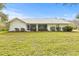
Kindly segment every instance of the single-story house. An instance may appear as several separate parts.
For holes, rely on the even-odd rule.
[[[20,19],[16,18],[8,21],[9,27],[9,31],[55,31],[59,30],[62,31],[62,28],[65,26],[67,26],[71,23],[66,20],[60,19],[46,18],[34,18]]]

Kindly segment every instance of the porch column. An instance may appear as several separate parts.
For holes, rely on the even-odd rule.
[[[51,31],[50,27],[51,26],[47,24],[47,30],[50,31]]]
[[[57,28],[56,30],[57,26],[56,24],[55,27],[55,31],[57,31]]]
[[[61,25],[60,30],[63,31],[62,27],[63,28]]]
[[[36,24],[36,31],[38,31],[38,24]]]

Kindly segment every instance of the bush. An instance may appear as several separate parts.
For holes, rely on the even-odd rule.
[[[71,32],[73,28],[74,27],[69,26],[65,26],[64,28],[63,26],[63,31],[66,32]]]
[[[51,31],[55,31],[55,27],[50,27]]]
[[[56,27],[57,32],[58,31],[61,31],[61,28],[60,27]]]
[[[25,28],[21,28],[21,31],[24,32],[25,32]]]
[[[2,31],[8,31],[8,29],[7,28],[3,28],[3,29],[0,30]]]

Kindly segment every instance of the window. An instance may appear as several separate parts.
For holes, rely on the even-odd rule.
[[[39,24],[38,27],[39,31],[47,31],[47,24]]]
[[[27,24],[27,30],[30,30],[30,26],[31,25]]]
[[[15,28],[15,31],[18,32],[19,32],[19,28]]]

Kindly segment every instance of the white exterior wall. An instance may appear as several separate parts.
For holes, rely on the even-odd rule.
[[[10,23],[9,31],[15,31],[15,28],[19,28],[20,31],[22,29],[20,28],[25,28],[25,31],[27,31],[27,28],[26,23],[23,22],[19,20],[14,20],[11,22]]]

